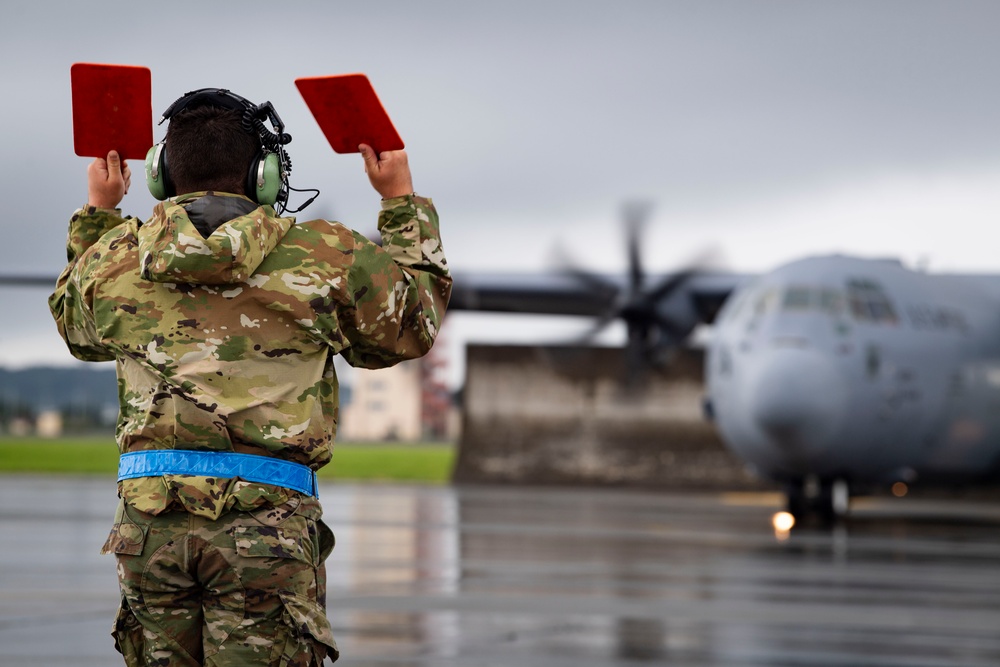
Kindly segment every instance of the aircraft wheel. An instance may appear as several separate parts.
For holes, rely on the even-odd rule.
[[[848,482],[842,478],[807,478],[791,480],[785,486],[787,500],[786,509],[800,524],[814,520],[824,527],[831,526],[844,519],[848,513],[850,490]]]
[[[797,523],[801,523],[807,519],[810,513],[810,504],[806,494],[804,480],[800,479],[795,479],[787,482],[785,486],[786,504],[786,511],[792,515]]]

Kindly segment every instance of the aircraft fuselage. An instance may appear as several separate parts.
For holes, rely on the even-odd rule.
[[[724,442],[762,477],[792,481],[809,475],[864,484],[921,479],[970,479],[995,475],[1000,461],[1000,277],[935,275],[908,270],[897,262],[833,256],[800,260],[762,276],[736,291],[721,310],[707,354],[706,381],[714,418]]]

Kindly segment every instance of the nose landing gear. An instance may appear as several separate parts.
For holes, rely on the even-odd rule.
[[[839,477],[820,477],[812,475],[791,480],[785,486],[787,501],[786,509],[799,524],[814,520],[825,526],[833,525],[846,517],[849,508],[850,488],[847,480]]]

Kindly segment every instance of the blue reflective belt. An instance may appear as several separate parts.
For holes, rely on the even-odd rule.
[[[240,478],[247,481],[269,484],[291,489],[318,498],[315,472],[307,466],[289,461],[263,456],[224,452],[183,450],[148,450],[124,453],[120,456],[118,480],[165,475],[182,474],[224,478]]]

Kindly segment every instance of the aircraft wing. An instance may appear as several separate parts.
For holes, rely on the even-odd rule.
[[[46,276],[11,274],[0,274],[0,287],[46,287],[54,290],[57,280],[55,276]]]
[[[597,316],[603,313],[613,302],[615,291],[589,287],[566,276],[550,274],[495,274],[453,273],[454,285],[448,310],[560,315]]]
[[[498,312],[546,315],[569,315],[599,317],[615,307],[619,298],[627,289],[628,278],[624,275],[587,274],[493,274],[453,272],[454,284],[449,310],[456,311]],[[745,274],[714,272],[698,272],[686,278],[678,288],[692,303],[702,322],[712,323],[719,309],[732,291],[751,277]],[[661,274],[650,277],[649,283],[658,284],[670,279],[674,274]]]
[[[621,295],[627,291],[627,277],[623,275],[585,274],[496,274],[455,272],[453,293],[448,310],[465,311],[601,317],[617,306]],[[686,278],[678,288],[691,302],[702,323],[712,323],[719,309],[733,290],[751,277],[745,274],[714,272],[698,272]],[[38,287],[55,288],[55,278],[43,276],[15,275],[0,274],[0,287]],[[650,282],[657,284],[670,279],[674,274],[662,274],[651,278]]]

